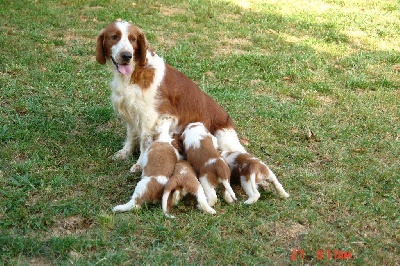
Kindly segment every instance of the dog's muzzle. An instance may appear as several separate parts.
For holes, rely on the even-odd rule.
[[[111,55],[111,59],[113,63],[117,69],[121,74],[126,75],[130,74],[132,71],[132,66],[130,63],[131,60],[133,56],[131,52],[121,52],[118,57],[121,59],[122,63],[120,65]]]

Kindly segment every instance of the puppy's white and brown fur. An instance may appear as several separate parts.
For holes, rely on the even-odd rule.
[[[222,183],[224,190],[224,198],[226,202],[231,203],[237,198],[230,185],[230,171],[229,167],[222,157],[217,149],[218,147],[215,137],[209,133],[202,123],[197,122],[195,123],[191,123],[186,127],[181,136],[181,137],[188,162],[192,165],[197,174],[207,197],[207,200],[210,206],[214,206],[216,204],[217,200],[216,188],[219,183]]]
[[[164,189],[164,193],[162,199],[162,207],[165,215],[169,217],[174,217],[169,214],[171,207],[171,205],[175,205],[181,198],[187,194],[191,194],[197,197],[198,204],[198,208],[206,212],[211,214],[215,214],[216,212],[208,203],[205,193],[200,183],[197,178],[196,174],[191,165],[186,161],[181,160],[176,163],[173,175],[171,177],[166,185]]]
[[[260,195],[257,186],[259,185],[265,188],[269,183],[271,183],[280,196],[286,198],[290,195],[285,191],[283,187],[274,174],[262,161],[252,155],[248,153],[234,152],[222,152],[221,154],[222,156],[228,164],[231,170],[231,177],[232,181],[240,181],[242,187],[246,194],[247,194],[248,198],[245,202],[247,204],[251,204],[255,202],[259,199]]]
[[[216,137],[221,150],[230,151],[246,151],[240,143],[234,127],[234,123],[228,113],[209,96],[202,91],[193,81],[169,65],[151,49],[142,30],[127,21],[118,21],[110,24],[103,29],[97,37],[96,56],[97,63],[108,64],[114,73],[114,77],[111,83],[112,93],[111,97],[114,108],[125,121],[127,129],[127,135],[124,147],[115,154],[115,158],[125,159],[132,151],[138,139],[140,143],[140,155],[136,164],[132,166],[131,171],[139,170],[142,163],[143,155],[152,139],[155,124],[161,114],[167,114],[177,117],[178,121],[176,132],[180,133],[190,122],[202,122],[211,133]]]
[[[116,206],[113,209],[114,212],[121,211],[127,211],[133,208],[139,208],[142,204],[147,202],[154,203],[161,201],[163,193],[164,187],[173,173],[176,162],[182,157],[174,146],[173,140],[170,136],[169,130],[172,123],[170,119],[162,120],[162,121],[157,128],[160,133],[156,141],[152,142],[146,151],[141,162],[143,163],[143,170],[141,179],[137,184],[131,199],[128,203]]]

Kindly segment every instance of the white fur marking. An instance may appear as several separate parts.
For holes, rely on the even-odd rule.
[[[186,128],[183,133],[184,137],[185,137],[184,142],[185,149],[193,148],[197,149],[200,148],[200,141],[209,135],[208,131],[206,129],[202,123],[198,122],[194,123],[190,123]]]
[[[233,129],[224,129],[216,131],[215,136],[217,139],[219,148],[223,151],[237,151],[245,153],[246,151],[244,147],[241,144],[238,138],[236,131]]]
[[[210,159],[206,162],[204,166],[207,166],[215,164],[216,162],[219,158],[212,158]]]
[[[187,170],[185,167],[184,169],[182,169],[178,172],[182,175],[186,175],[187,174]]]

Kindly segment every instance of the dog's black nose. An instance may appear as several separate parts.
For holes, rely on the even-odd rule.
[[[124,62],[129,62],[132,57],[132,54],[129,52],[122,52],[121,54],[121,58],[122,58]]]

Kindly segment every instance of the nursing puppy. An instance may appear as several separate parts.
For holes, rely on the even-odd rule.
[[[116,206],[113,209],[114,212],[131,210],[133,208],[140,208],[142,204],[147,202],[154,203],[159,202],[162,198],[164,187],[170,177],[173,173],[176,163],[181,157],[177,149],[172,145],[175,145],[174,141],[170,136],[169,131],[174,119],[162,119],[156,131],[160,132],[156,141],[152,142],[144,154],[142,165],[143,170],[141,179],[138,183],[135,189],[131,199],[128,203]]]
[[[274,174],[263,162],[256,158],[252,155],[248,153],[236,152],[222,152],[221,154],[230,167],[232,180],[236,181],[240,180],[241,185],[248,197],[248,199],[243,203],[247,204],[251,204],[255,202],[260,198],[260,194],[257,188],[258,184],[264,188],[270,183],[271,183],[280,196],[286,198],[290,195],[285,191],[283,187]]]
[[[174,218],[175,217],[169,214],[171,206],[177,204],[180,199],[184,196],[189,193],[197,197],[198,204],[198,208],[206,212],[211,214],[215,214],[217,212],[212,208],[208,204],[203,188],[197,178],[195,173],[191,165],[186,161],[181,160],[176,163],[173,175],[171,177],[166,185],[164,189],[164,193],[162,199],[162,206],[164,214],[168,217]]]
[[[216,204],[217,200],[216,188],[219,183],[222,183],[224,190],[224,198],[226,202],[231,203],[237,198],[230,185],[230,171],[229,167],[222,157],[217,149],[218,146],[215,137],[209,133],[202,123],[197,122],[188,124],[181,136],[185,152],[187,157],[187,161],[192,165],[199,178],[201,184],[207,197],[208,205],[213,206]]]

